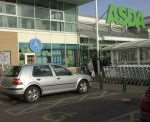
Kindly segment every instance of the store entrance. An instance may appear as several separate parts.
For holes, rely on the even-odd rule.
[[[96,49],[93,49],[89,50],[89,56],[92,61],[95,73],[97,74],[97,50]]]
[[[35,64],[36,63],[35,60],[35,54],[33,53],[26,53],[25,56],[25,64]]]

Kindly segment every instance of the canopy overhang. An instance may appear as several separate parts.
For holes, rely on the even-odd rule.
[[[94,1],[95,0],[56,0],[59,1],[64,2],[77,5],[81,5],[86,3]]]
[[[56,0],[62,2],[70,3],[70,4],[78,5],[78,6],[95,0]],[[0,1],[14,2],[15,4],[16,0],[0,0]],[[32,0],[23,0],[23,1],[32,1]],[[39,0],[40,1],[40,0]],[[42,1],[42,0],[41,0]],[[50,0],[51,1],[51,0]]]

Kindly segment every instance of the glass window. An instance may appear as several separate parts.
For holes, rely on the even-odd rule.
[[[65,64],[65,45],[63,44],[52,44],[52,63],[63,65]]]
[[[16,3],[16,0],[0,0],[2,1],[11,2],[12,3]]]
[[[137,57],[136,50],[134,49],[130,49],[126,50],[122,50],[118,52],[118,56],[119,64],[136,64],[137,62]]]
[[[44,20],[40,20],[36,19],[35,23],[35,27],[36,29],[45,30],[50,30],[50,21]]]
[[[35,10],[35,16],[36,18],[45,19],[49,19],[49,14],[50,16],[49,11],[49,9],[48,8],[36,7]]]
[[[2,15],[0,15],[0,27],[4,27],[5,26],[4,23],[4,16]]]
[[[19,18],[19,27],[21,28],[30,29],[34,29],[34,19],[23,18]]]
[[[4,12],[3,11],[3,5],[0,1],[0,13]]]
[[[65,23],[65,31],[68,32],[77,32],[77,28],[76,24],[72,23]]]
[[[52,76],[52,72],[48,65],[41,65],[37,66],[34,66],[33,69],[33,76],[38,77]]]
[[[54,31],[64,31],[64,24],[65,23],[61,22],[52,21],[51,24],[51,30]]]
[[[34,0],[17,0],[17,2],[23,4],[34,5]]]
[[[64,10],[64,3],[62,2],[57,2],[57,9],[60,10]]]
[[[50,8],[52,9],[63,10],[64,9],[63,5],[64,7],[64,3],[63,2],[59,2],[55,0],[50,0]]]
[[[17,17],[7,16],[7,20],[8,24],[7,22],[8,26],[8,27],[12,28],[16,28],[17,26]]]
[[[36,52],[37,62],[35,63],[39,64],[42,64],[51,63],[51,44],[47,43],[43,43],[43,48],[41,52],[37,53]]]
[[[73,66],[71,67],[78,66],[79,62],[79,46],[75,44],[67,44],[66,47],[66,57],[67,55],[66,60],[67,66],[69,67]]]
[[[87,64],[89,60],[88,61],[89,57],[89,52],[88,54],[89,50],[88,52],[88,46],[82,45],[80,47],[80,56],[81,54],[80,59],[81,64]]]
[[[55,0],[51,0],[50,3],[50,8],[53,9],[57,9],[57,1]]]
[[[63,76],[72,75],[72,73],[67,69],[63,67],[56,65],[52,65],[53,68],[56,74],[56,76]]]
[[[5,13],[9,14],[16,15],[16,5],[15,4],[1,3],[0,1],[0,13]]]
[[[51,10],[51,19],[54,20],[64,20],[63,13],[64,12],[60,11]]]
[[[49,43],[42,43],[43,47],[42,51],[38,53],[36,53],[36,63],[38,64],[42,64],[51,63],[51,44]]]
[[[17,18],[16,17],[8,16],[0,15],[0,26],[3,27],[14,27],[12,28],[17,27]]]
[[[6,13],[16,15],[16,5],[10,4],[6,4]]]
[[[37,56],[37,64],[42,64],[51,63],[51,56]]]
[[[38,6],[49,8],[49,1],[51,0],[42,0],[44,1],[40,0],[35,0],[35,5]]]
[[[88,44],[88,38],[82,38],[82,36],[80,39],[80,43],[83,44]]]
[[[18,8],[18,14],[19,16],[30,17],[34,17],[34,6],[26,5],[19,5]]]
[[[76,22],[77,20],[77,15],[78,11],[77,13],[77,7],[73,5],[69,4],[65,4],[65,8],[64,12],[65,16],[65,21],[70,22]]]
[[[67,60],[66,58],[67,62],[67,66],[71,67],[69,66],[75,66],[75,54],[73,50],[67,50]]]
[[[150,49],[148,48],[141,48],[140,51],[141,51],[140,56],[142,64],[150,64]]]
[[[37,64],[44,64],[48,63],[48,60],[46,56],[37,56]]]
[[[14,77],[18,76],[19,72],[20,72],[21,68],[20,66],[9,66],[5,68],[4,73],[5,76],[9,76]]]

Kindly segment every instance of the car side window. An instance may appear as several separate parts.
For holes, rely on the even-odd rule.
[[[32,73],[34,77],[41,77],[52,76],[52,72],[49,66],[47,65],[40,65],[38,66],[34,66],[33,69],[33,73]]]
[[[55,65],[52,65],[52,67],[54,70],[56,74],[56,76],[68,76],[73,74],[67,69],[63,67]]]

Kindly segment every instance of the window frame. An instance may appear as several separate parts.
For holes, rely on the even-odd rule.
[[[50,26],[51,27],[50,30],[51,30],[51,32],[64,32],[65,31],[65,23],[64,22],[59,22],[59,21],[50,21]],[[54,22],[54,23],[56,23],[56,25],[59,24],[61,25],[59,27],[61,28],[59,30],[57,30],[57,26],[56,26],[56,30],[52,29],[52,23]],[[62,26],[62,24],[64,25]],[[53,25],[54,25],[54,24]],[[62,28],[63,27],[63,28]]]
[[[13,27],[9,27],[7,22],[7,25],[5,24],[4,23],[5,20],[2,20],[3,25],[1,26],[0,27],[1,28],[11,28],[15,29],[32,30],[42,31],[51,32],[60,32],[75,33],[77,32],[77,28],[75,27],[78,25],[73,25],[77,23],[72,22],[66,22],[65,12],[64,7],[64,3],[62,2],[63,3],[63,7],[62,9],[58,9],[52,8],[50,6],[47,8],[47,7],[31,5],[29,4],[18,4],[21,2],[17,2],[13,3],[4,1],[0,1],[0,3],[2,7],[2,12],[0,12],[1,17],[2,16],[15,17],[17,18],[17,25],[16,25]],[[21,12],[19,12],[20,8],[21,10],[23,5],[31,7],[33,7],[33,14],[35,15],[31,16],[25,16],[21,15]],[[39,17],[36,16],[36,8],[37,6],[37,10],[39,8],[47,9],[48,10],[49,17],[47,19],[43,19]],[[36,25],[36,20],[39,21],[37,20],[44,21],[49,21],[49,27],[45,29],[46,28],[41,28],[37,26]],[[33,20],[33,26],[29,27],[25,26],[22,26],[24,25],[20,22],[25,19],[28,19]],[[6,13],[6,11],[7,5],[11,5],[14,6],[15,11],[12,12],[13,13],[13,12],[16,14],[11,14],[11,12],[10,10],[10,13]],[[57,12],[61,14],[60,19],[52,19],[52,12]],[[52,29],[52,25],[54,21],[56,24],[57,22],[56,27],[53,28],[55,29]],[[67,23],[71,29],[67,29]]]
[[[50,21],[63,22],[65,22],[64,13],[64,11],[55,9],[50,9]],[[63,15],[63,19],[62,20],[60,19],[52,19],[52,12],[61,12]]]

